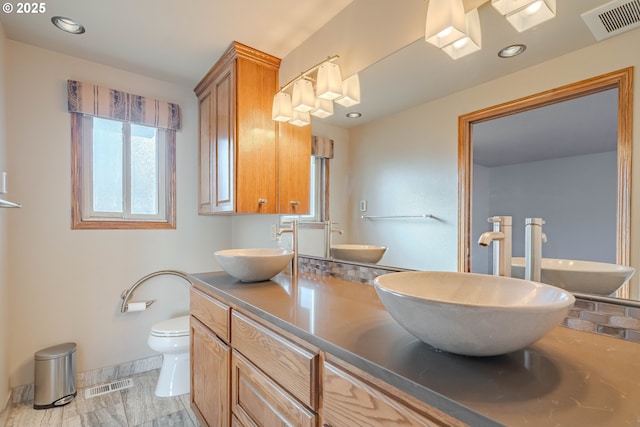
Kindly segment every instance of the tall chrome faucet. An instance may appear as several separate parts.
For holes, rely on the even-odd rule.
[[[276,235],[280,236],[284,233],[292,233],[292,250],[294,254],[291,263],[291,277],[298,277],[298,220],[294,220],[290,222],[291,227],[280,228]]]
[[[547,242],[546,234],[542,230],[542,226],[546,222],[541,218],[526,218],[525,227],[525,279],[540,282],[541,280],[542,258],[542,243]]]
[[[334,228],[335,223],[329,220],[324,222],[325,231],[325,254],[326,258],[331,258],[331,249],[332,235],[334,232],[343,235],[343,230],[339,228]]]
[[[497,276],[511,276],[512,240],[512,216],[494,216],[487,219],[493,226],[493,230],[483,233],[480,237],[478,243],[482,246],[487,246],[493,242],[493,274]]]

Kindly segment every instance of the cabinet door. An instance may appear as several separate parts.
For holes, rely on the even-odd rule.
[[[300,127],[285,123],[281,123],[279,127],[279,206],[280,214],[310,214],[310,171],[311,149],[311,126]]]
[[[214,202],[211,212],[233,212],[235,208],[235,118],[235,76],[234,71],[236,62],[231,62],[219,75],[213,82],[213,102],[212,121],[214,160],[212,178]]]
[[[232,350],[232,412],[242,425],[251,426],[266,426],[270,427],[285,426],[315,427],[317,422],[317,415],[300,403],[236,351]]]
[[[214,188],[213,183],[213,177],[215,160],[214,153],[215,155],[211,125],[212,103],[213,97],[211,91],[207,89],[199,98],[199,157],[200,161],[199,168],[199,214],[209,214],[213,212],[213,192]]]
[[[191,406],[202,424],[211,427],[229,426],[231,421],[230,416],[230,348],[218,338],[207,328],[195,318],[191,316]]]
[[[277,123],[271,117],[273,97],[277,90],[277,69],[240,56],[237,60],[237,107],[236,176],[236,212],[241,213],[277,213],[277,178],[278,164],[276,138]]]
[[[322,395],[323,407],[321,411],[321,426],[326,427],[334,427],[345,426],[356,427],[409,426],[422,427],[451,426],[448,420],[437,421],[428,418],[408,407],[374,387],[369,385],[339,368],[325,362],[323,366]]]

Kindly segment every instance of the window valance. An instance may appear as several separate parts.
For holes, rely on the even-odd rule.
[[[326,137],[318,136],[312,136],[312,156],[330,159],[334,157],[334,150],[333,146],[334,142],[332,139]]]
[[[124,121],[161,128],[179,131],[181,123],[180,106],[176,104],[157,100],[116,90],[68,79],[67,85],[68,93],[68,112],[79,113]]]

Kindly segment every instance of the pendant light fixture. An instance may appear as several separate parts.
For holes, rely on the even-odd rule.
[[[554,17],[556,13],[556,0],[492,0],[492,6],[506,17],[506,18],[517,31],[521,32],[531,28]]]
[[[465,34],[465,16],[463,0],[428,0],[428,4],[425,31],[425,40],[438,48],[442,48],[462,38]]]
[[[272,119],[276,121],[287,122],[293,118],[292,102],[291,97],[288,93],[284,92],[278,92],[274,97],[272,111]]]
[[[316,96],[319,98],[329,100],[333,100],[342,96],[342,79],[340,70],[337,64],[327,61],[318,67],[316,87]]]
[[[346,79],[342,82],[342,88],[343,96],[335,100],[335,102],[345,107],[349,107],[360,103],[360,85],[359,78],[358,74],[354,74]]]
[[[454,59],[458,59],[481,49],[481,31],[479,14],[477,9],[473,9],[465,15],[465,33],[463,37],[442,48],[442,50]]]
[[[333,63],[339,56],[334,55],[310,68],[286,84],[275,94],[272,109],[272,119],[276,121],[288,122],[297,126],[305,126],[310,124],[310,115],[320,118],[325,118],[332,115],[334,111],[334,101],[344,106],[351,106],[360,103],[360,91],[359,76],[355,74],[342,81],[339,65]],[[293,86],[292,95],[286,91]]]
[[[323,118],[330,117],[333,113],[333,103],[332,101],[320,98],[315,98],[315,109],[310,112],[310,114],[316,117]]]
[[[293,113],[293,118],[288,122],[291,124],[296,126],[303,127],[309,125],[311,120],[310,121],[310,116],[309,112],[302,112],[294,110]]]
[[[293,86],[292,103],[292,110],[299,112],[309,112],[315,108],[315,99],[312,82],[304,78],[303,78],[296,81]]]

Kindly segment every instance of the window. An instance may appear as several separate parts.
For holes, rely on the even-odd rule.
[[[175,131],[123,121],[72,113],[73,197],[72,221],[74,229],[140,229],[175,228]]]

